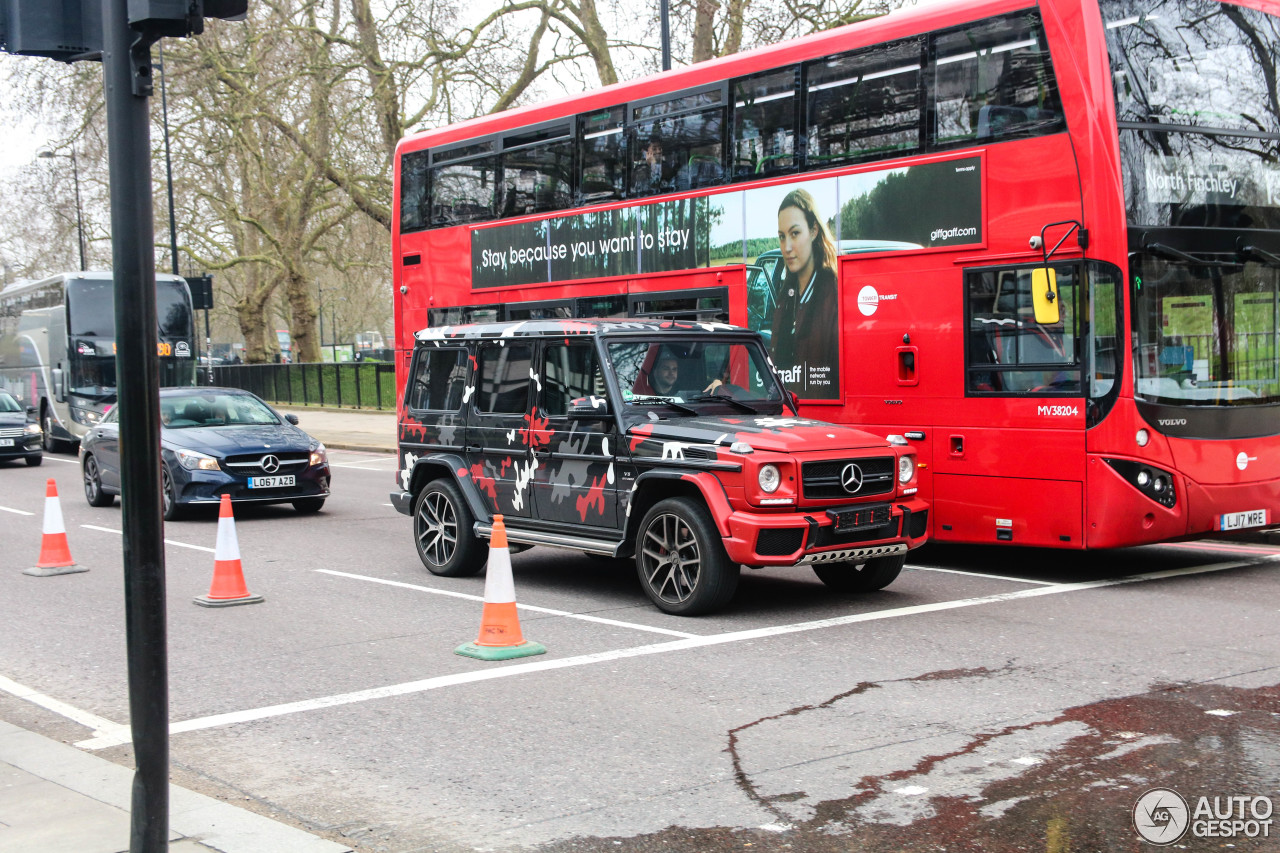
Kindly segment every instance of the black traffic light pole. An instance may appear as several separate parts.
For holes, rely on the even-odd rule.
[[[169,741],[165,571],[163,539],[158,390],[159,386],[153,214],[149,133],[150,37],[140,36],[128,25],[127,0],[103,0],[103,59],[108,121],[113,267],[117,337],[118,404],[120,411],[121,490],[130,720],[136,767],[132,792],[130,853],[160,853],[168,849],[169,811]]]

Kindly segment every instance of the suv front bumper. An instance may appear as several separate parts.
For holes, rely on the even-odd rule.
[[[737,509],[729,514],[727,521],[730,533],[724,540],[726,551],[732,561],[751,567],[784,566],[819,563],[858,562],[877,557],[900,554],[924,544],[928,530],[928,504],[922,499],[891,501],[889,522],[878,527],[836,533],[834,520],[828,514],[828,509],[851,509],[847,507],[814,508],[785,514],[767,514]]]

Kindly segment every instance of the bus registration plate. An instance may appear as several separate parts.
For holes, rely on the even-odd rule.
[[[279,475],[275,476],[250,477],[248,481],[249,488],[253,489],[287,487],[295,485],[295,475]]]
[[[890,520],[890,507],[884,504],[847,510],[828,510],[828,516],[834,521],[834,532],[841,533],[886,525]]]
[[[1265,508],[1248,511],[1224,514],[1220,515],[1217,519],[1216,530],[1227,531],[1264,526],[1269,523],[1268,512]]]

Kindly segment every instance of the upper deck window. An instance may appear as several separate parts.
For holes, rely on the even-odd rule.
[[[949,147],[1059,131],[1066,128],[1060,99],[1038,11],[1031,11],[984,20],[935,36],[932,93],[933,118],[930,129],[930,141],[934,146]]]
[[[1276,58],[1280,53],[1280,21],[1275,17],[1236,5],[1214,2],[1170,2],[1166,0],[1105,0],[1101,3],[1111,61],[1119,121],[1280,134],[1280,106],[1277,102]]]
[[[443,151],[432,151],[431,184],[431,219],[433,225],[453,225],[492,219],[495,214],[498,182],[497,177],[498,157],[492,153],[493,141],[486,141]]]
[[[796,166],[796,96],[798,80],[798,68],[788,68],[738,80],[733,84],[734,98],[732,156],[732,172],[735,179],[747,179],[794,170]]]
[[[570,124],[562,123],[554,126],[512,134],[503,139],[501,217],[507,217],[565,209],[571,206],[574,155]]]
[[[579,196],[582,203],[589,204],[624,198],[627,185],[628,165],[625,129],[625,106],[617,106],[578,117],[580,176]]]
[[[815,168],[906,154],[918,148],[922,98],[920,41],[915,39],[902,43],[879,46],[810,64],[807,74],[808,167]]]
[[[712,186],[724,182],[723,160],[724,111],[722,90],[715,89],[632,107],[631,144],[632,168],[630,194],[634,197]]]
[[[423,151],[405,153],[401,159],[401,190],[400,228],[402,233],[420,230],[430,225],[429,167],[429,151]]]

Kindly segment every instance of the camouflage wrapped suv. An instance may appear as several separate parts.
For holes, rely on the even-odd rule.
[[[415,544],[424,566],[438,576],[465,576],[482,570],[493,515],[503,514],[510,542],[572,549],[609,557],[634,558],[642,586],[661,611],[689,616],[724,607],[735,592],[741,567],[810,565],[825,584],[842,591],[874,591],[896,579],[908,550],[923,544],[927,528],[927,505],[916,496],[916,459],[904,440],[799,417],[794,399],[781,384],[756,332],[712,323],[549,320],[432,328],[419,332],[400,407],[398,488],[390,497],[399,511],[412,517]]]

